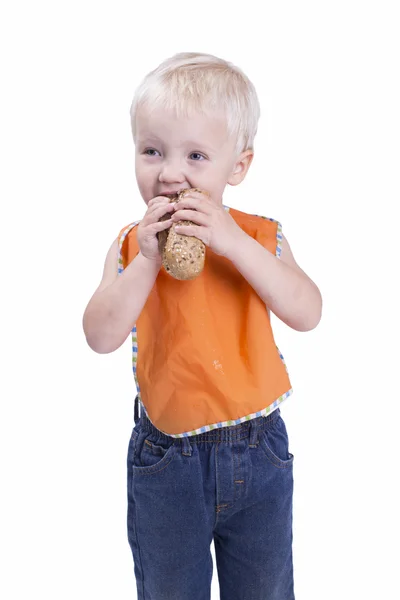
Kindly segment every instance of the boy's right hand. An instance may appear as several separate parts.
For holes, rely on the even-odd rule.
[[[163,196],[157,196],[149,201],[148,208],[144,217],[138,225],[137,237],[141,253],[149,260],[157,260],[161,259],[158,244],[157,233],[171,227],[172,223],[171,218],[165,221],[159,222],[160,218],[167,213],[173,213],[174,209],[174,204],[170,202],[168,198]]]

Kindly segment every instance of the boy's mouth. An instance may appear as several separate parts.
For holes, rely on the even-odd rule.
[[[179,190],[177,190],[173,192],[161,192],[157,195],[171,198],[173,198],[177,196],[183,191],[189,189],[186,187]]]
[[[178,192],[171,192],[165,193],[163,192],[157,195],[161,196],[166,197],[170,199],[174,198],[175,197],[180,193]]]

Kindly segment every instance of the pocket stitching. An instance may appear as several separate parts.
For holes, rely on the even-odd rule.
[[[132,464],[132,474],[151,474],[156,473],[162,470],[168,466],[175,456],[175,452],[172,452],[173,449],[176,449],[176,442],[174,442],[167,450],[163,457],[156,464],[148,466],[137,466],[134,464]]]
[[[294,458],[293,454],[289,452],[289,459],[285,460],[280,459],[272,450],[269,445],[266,438],[266,431],[264,431],[260,437],[260,444],[269,462],[278,468],[285,469],[291,467]]]

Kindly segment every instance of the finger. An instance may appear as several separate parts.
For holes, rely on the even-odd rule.
[[[146,223],[150,223],[157,222],[160,218],[166,214],[170,214],[173,213],[173,204],[166,204],[162,203],[161,205],[155,205],[153,209],[148,211],[146,218]]]
[[[150,208],[154,206],[155,205],[164,203],[165,204],[169,203],[170,201],[170,199],[164,196],[156,196],[149,201],[147,206]]]
[[[156,210],[157,210],[162,207],[166,208],[165,212],[173,212],[174,203],[169,202],[168,200],[166,201],[161,200],[157,202],[156,202],[149,208],[148,209],[147,214],[151,214]]]
[[[185,198],[174,204],[174,210],[177,211],[186,208],[198,210],[200,212],[206,214],[211,214],[211,208],[208,201],[204,199],[200,199],[189,196]]]
[[[155,205],[155,204],[159,203],[160,199],[159,197],[151,198],[147,205],[149,209]]]
[[[206,226],[208,222],[208,215],[207,215],[196,210],[184,209],[183,210],[179,210],[175,212],[172,216],[172,221],[176,222],[180,220],[190,220],[197,224]]]
[[[172,224],[173,224],[171,219],[168,219],[168,220],[151,224],[151,227],[155,234],[166,229],[172,226]]]
[[[173,225],[174,230],[179,234],[183,235],[196,237],[202,241],[206,244],[206,228],[197,226],[187,225],[183,226]]]

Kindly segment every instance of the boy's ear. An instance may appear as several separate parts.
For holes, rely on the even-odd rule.
[[[236,160],[230,176],[228,179],[227,183],[233,186],[237,185],[241,183],[245,177],[248,171],[254,156],[254,150],[247,150],[242,152]]]

